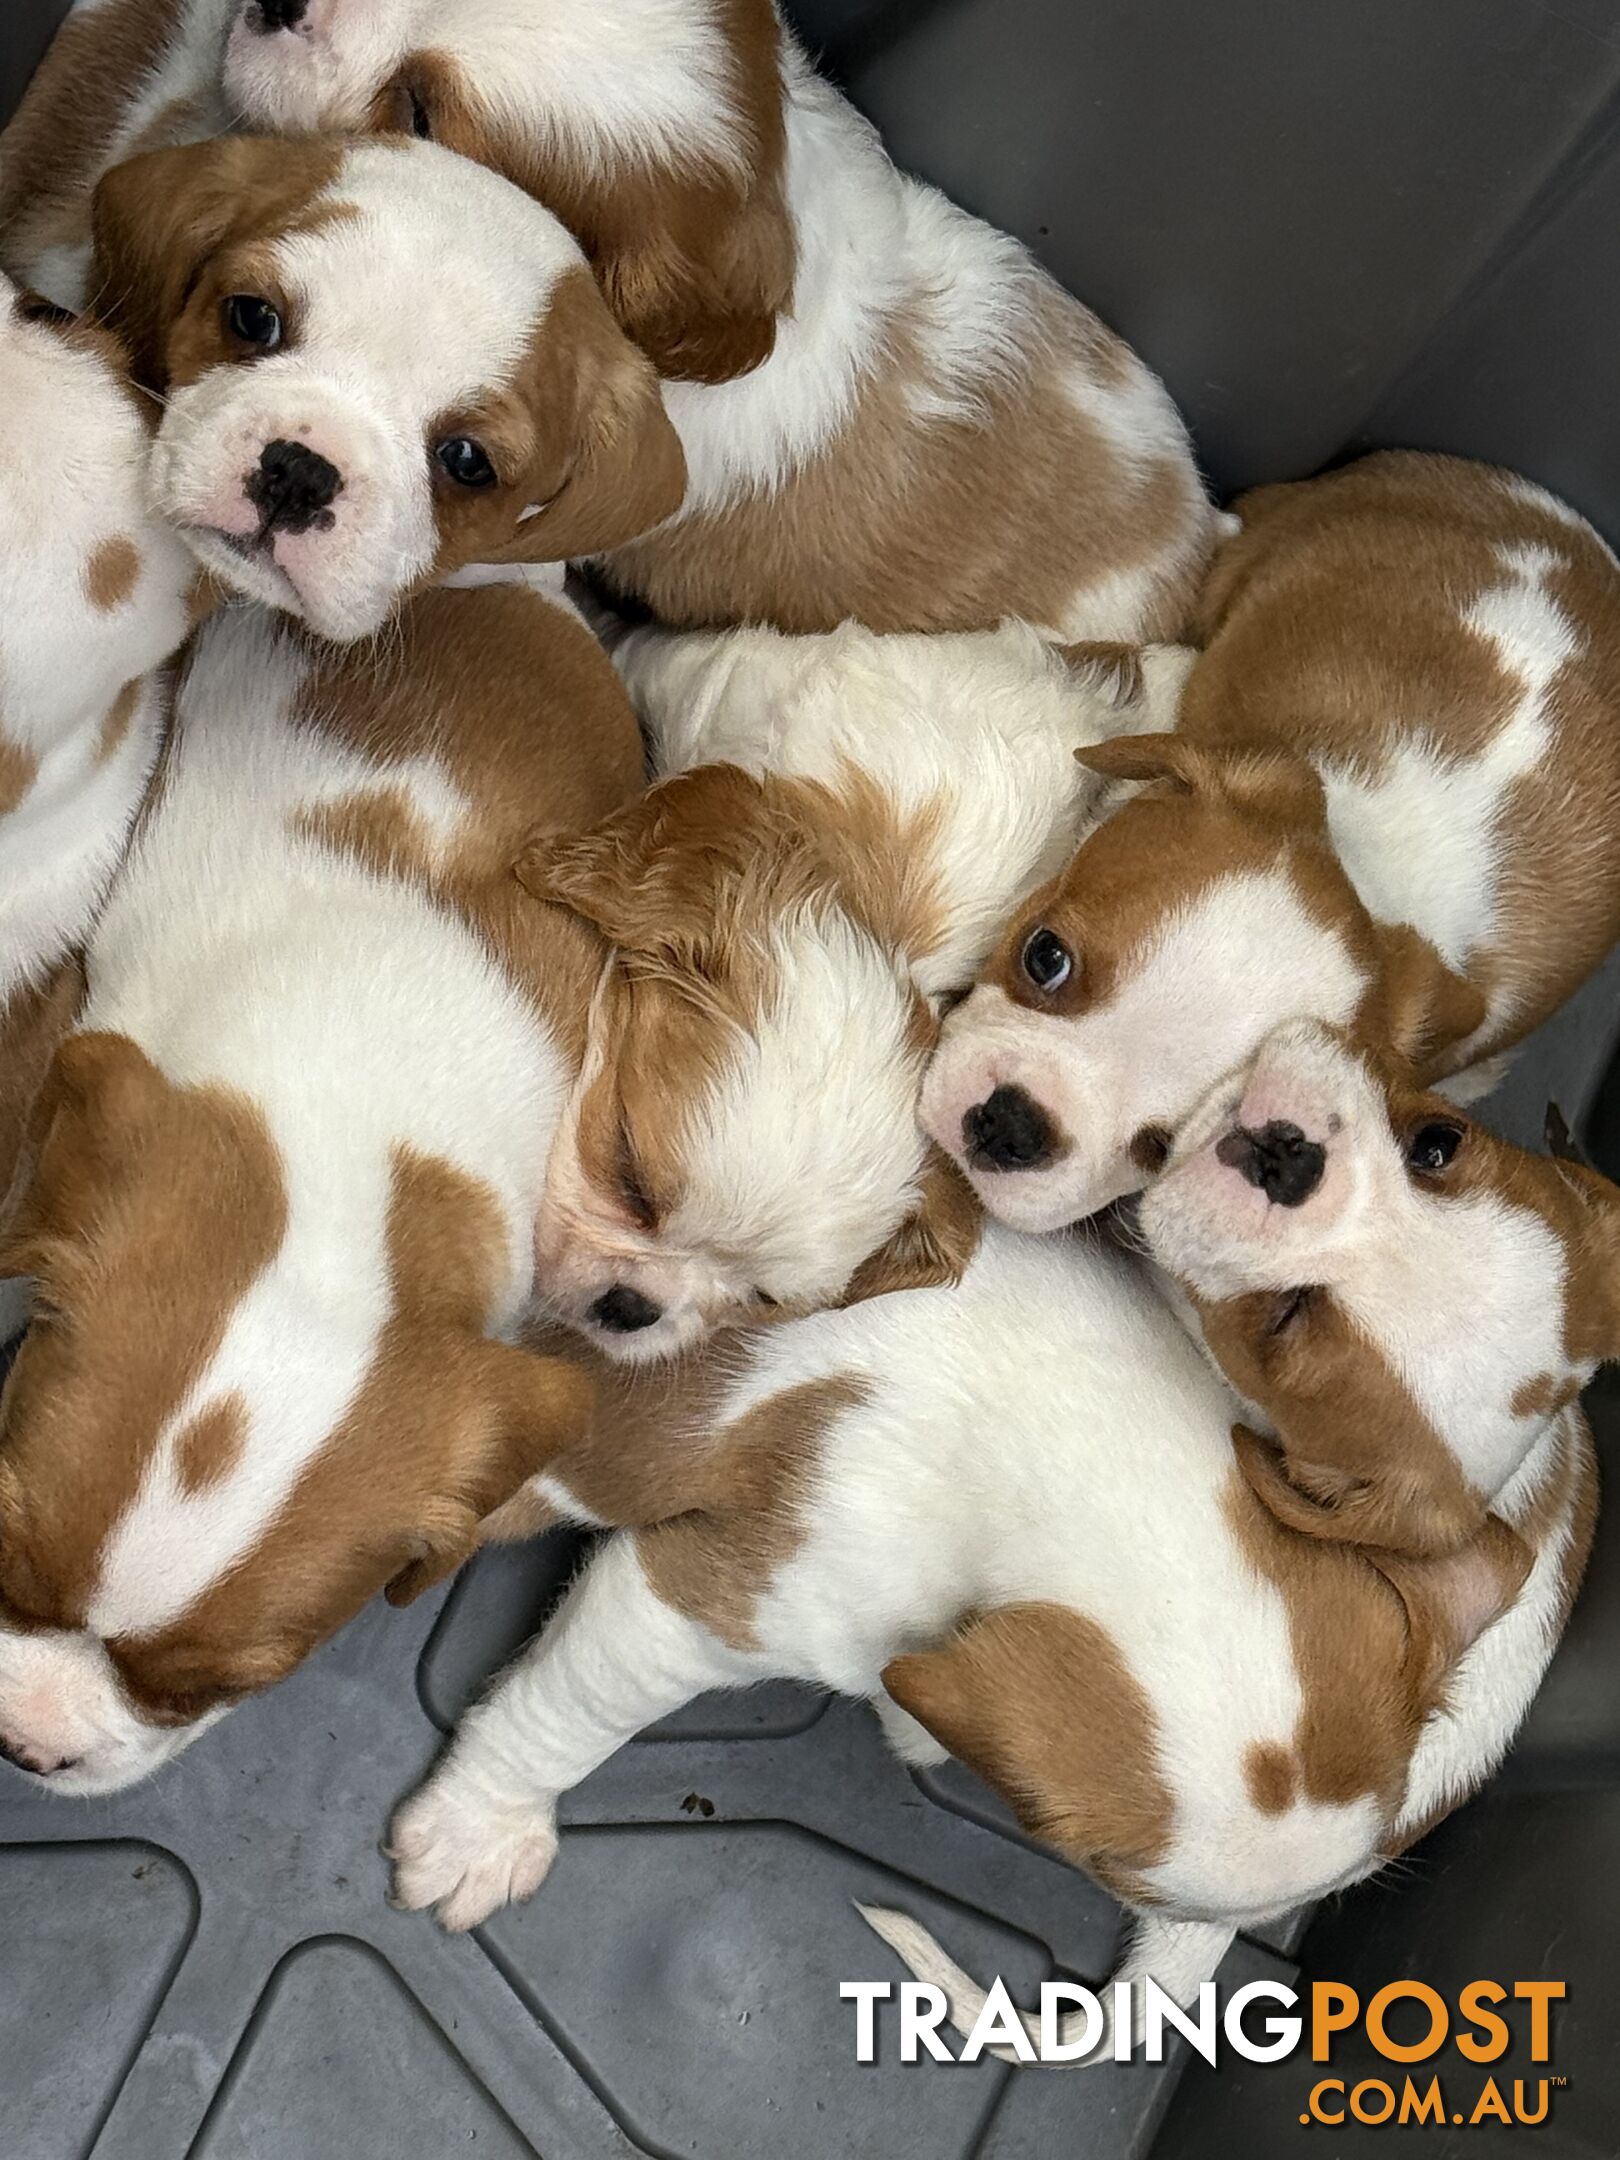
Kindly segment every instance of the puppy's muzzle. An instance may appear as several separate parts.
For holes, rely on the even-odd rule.
[[[334,524],[332,505],[344,487],[343,476],[335,465],[308,445],[278,438],[264,446],[258,466],[244,479],[244,493],[261,518],[261,539],[278,532],[296,536],[317,528],[327,530]]]
[[[0,1737],[0,1757],[21,1771],[37,1777],[46,1778],[73,1767],[78,1758],[66,1757],[43,1759],[31,1754],[26,1754],[5,1739]]]
[[[1223,1136],[1215,1150],[1221,1164],[1239,1171],[1249,1183],[1264,1192],[1269,1201],[1285,1207],[1298,1207],[1316,1190],[1324,1174],[1326,1153],[1322,1144],[1309,1140],[1298,1125],[1274,1119],[1256,1132],[1239,1127]]]
[[[1056,1133],[1045,1113],[1023,1089],[1005,1084],[998,1086],[986,1100],[971,1107],[963,1116],[962,1137],[968,1160],[978,1169],[1001,1172],[1033,1170],[1049,1162],[1057,1151]]]
[[[293,30],[301,23],[307,12],[309,0],[254,0],[247,13],[248,24],[262,34]]]

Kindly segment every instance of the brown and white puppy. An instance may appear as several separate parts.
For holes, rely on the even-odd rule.
[[[1477,1535],[1442,1559],[1418,1560],[1298,1535],[1275,1521],[1233,1464],[1231,1393],[1183,1333],[1143,1272],[1102,1240],[1030,1240],[991,1225],[960,1283],[772,1328],[704,1372],[639,1377],[641,1407],[553,1461],[536,1512],[628,1526],[603,1542],[554,1621],[462,1725],[437,1771],[394,1819],[395,1898],[463,1929],[541,1885],[558,1853],[558,1800],[635,1733],[707,1689],[787,1676],[874,1701],[895,1747],[913,1765],[956,1754],[999,1790],[1028,1832],[1104,1881],[1139,1917],[1121,1978],[1152,1976],[1184,2003],[1211,1977],[1233,1934],[1372,1873],[1490,1774],[1526,1710],[1566,1617],[1591,1538],[1592,1446],[1576,1406],[1553,1413]],[[906,1958],[963,2002],[972,1988],[911,1922],[872,1915]]]
[[[498,177],[429,143],[286,141],[234,137],[143,156],[113,170],[98,188],[94,210],[98,312],[128,341],[140,379],[165,401],[152,462],[152,501],[226,583],[342,642],[379,631],[403,595],[472,563],[555,562],[628,540],[681,502],[685,468],[650,366],[611,321],[579,249],[556,219]]]
[[[1244,530],[1223,549],[1203,603],[1206,649],[1187,677],[1174,733],[1131,737],[1078,753],[1091,769],[1137,789],[1015,919],[979,988],[949,1023],[924,1096],[928,1129],[963,1162],[986,1206],[1013,1225],[1041,1231],[1085,1216],[1144,1183],[1163,1156],[1169,1133],[1282,1022],[1303,1016],[1344,1028],[1422,1085],[1465,1072],[1535,1028],[1598,962],[1620,928],[1620,566],[1592,529],[1552,496],[1505,472],[1452,459],[1395,453],[1372,456],[1324,479],[1256,492],[1240,505]]]
[[[589,837],[534,848],[519,873],[537,893],[577,908],[613,948],[592,1014],[590,1055],[553,1156],[537,1232],[541,1288],[557,1312],[615,1356],[645,1359],[687,1347],[713,1327],[785,1308],[803,1310],[955,1276],[973,1245],[978,1215],[961,1181],[917,1128],[916,1094],[943,1000],[969,982],[1010,910],[1075,844],[1098,789],[1071,757],[1074,736],[1107,731],[1112,709],[1026,627],[958,637],[880,637],[853,625],[819,638],[757,629],[701,635],[636,631],[616,655],[653,743],[655,767],[671,777]]]
[[[62,1792],[108,1791],[156,1768],[240,1696],[278,1680],[381,1588],[406,1597],[457,1565],[492,1514],[589,1418],[591,1390],[576,1368],[513,1346],[533,1285],[533,1227],[554,1128],[578,1070],[598,952],[577,921],[534,905],[510,877],[511,859],[538,819],[563,830],[590,825],[641,785],[640,733],[610,664],[574,613],[531,589],[428,592],[403,612],[389,665],[331,649],[259,610],[224,610],[201,635],[181,693],[163,779],[95,934],[87,1005],[47,1084],[50,1129],[6,1257],[39,1281],[37,1309],[0,1404],[0,1746]]]
[[[1311,1534],[1422,1554],[1452,1550],[1473,1535],[1540,1437],[1604,1361],[1620,1355],[1620,1191],[1588,1167],[1527,1154],[1469,1120],[1448,1100],[1389,1077],[1341,1036],[1305,1022],[1275,1034],[1249,1068],[1220,1087],[1176,1137],[1168,1168],[1143,1199],[1140,1220],[1151,1253],[1179,1289],[1192,1325],[1245,1403],[1258,1434],[1241,1451],[1258,1489],[1282,1522]]]
[[[619,320],[669,379],[668,406],[686,451],[692,485],[681,516],[607,562],[609,578],[677,625],[765,622],[792,631],[825,631],[850,618],[884,631],[971,630],[1019,616],[1062,640],[1139,641],[1180,635],[1217,530],[1180,418],[1152,371],[1012,242],[894,169],[871,127],[813,71],[767,0],[558,0],[527,10],[505,0],[249,0],[229,37],[226,96],[248,124],[277,130],[354,129],[426,133],[505,174],[558,213],[581,240]]]
[[[0,1225],[22,1164],[30,1109],[45,1069],[82,996],[81,949],[124,848],[159,752],[168,699],[160,668],[188,633],[196,563],[146,506],[145,476],[154,411],[131,387],[125,355],[112,338],[61,314],[0,276]],[[8,1339],[20,1310],[17,1286],[0,1284],[0,1341]]]

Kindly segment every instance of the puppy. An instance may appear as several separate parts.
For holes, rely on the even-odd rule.
[[[1570,1405],[1612,1347],[1620,1309],[1620,1193],[1590,1169],[1526,1154],[1471,1122],[1450,1101],[1386,1077],[1343,1039],[1309,1022],[1273,1035],[1250,1067],[1217,1090],[1176,1138],[1168,1169],[1142,1199],[1140,1223],[1150,1251],[1178,1288],[1195,1329],[1270,1444],[1248,1440],[1242,1453],[1272,1511],[1296,1530],[1421,1554],[1446,1552],[1477,1534],[1495,1495],[1509,1485],[1555,1414]]]
[[[1498,1760],[1534,1693],[1582,1570],[1591,1525],[1593,1452],[1577,1407],[1550,1410],[1489,1523],[1447,1560],[1422,1562],[1302,1537],[1277,1523],[1236,1470],[1229,1436],[1234,1403],[1140,1270],[1099,1241],[1031,1241],[992,1227],[961,1283],[768,1330],[675,1395],[644,1380],[641,1422],[624,1417],[554,1463],[543,1496],[555,1513],[637,1526],[605,1543],[543,1636],[460,1729],[438,1771],[398,1814],[391,1835],[397,1901],[464,1929],[539,1886],[555,1857],[558,1801],[637,1731],[706,1690],[786,1675],[873,1700],[906,1761],[957,1754],[1001,1793],[1029,1832],[1096,1875],[1141,1916],[1123,1978],[1150,1973],[1184,2001],[1210,1976],[1233,1934],[1366,1875],[1477,1786]]]
[[[510,860],[535,819],[586,826],[640,786],[639,731],[611,667],[577,616],[534,591],[495,587],[425,594],[406,611],[386,665],[322,648],[260,611],[227,611],[202,634],[181,696],[163,783],[95,935],[86,1008],[47,1085],[52,1120],[7,1258],[41,1287],[0,1415],[0,1656],[0,1746],[59,1791],[103,1793],[157,1768],[240,1696],[278,1680],[385,1584],[397,1603],[454,1568],[494,1512],[588,1416],[592,1390],[576,1368],[510,1346],[533,1282],[532,1231],[551,1135],[578,1066],[597,954],[575,921],[535,907],[511,880]]]
[[[98,308],[129,344],[141,379],[166,401],[153,459],[152,499],[221,580],[343,642],[377,632],[404,595],[469,563],[555,562],[629,538],[679,505],[685,468],[651,368],[611,321],[577,246],[555,219],[495,176],[430,144],[226,139],[139,157],[111,172],[97,191],[94,213]]]
[[[1170,1132],[1283,1021],[1304,1016],[1342,1027],[1422,1085],[1463,1074],[1524,1037],[1580,983],[1620,931],[1620,568],[1592,528],[1540,489],[1495,469],[1443,458],[1383,453],[1321,480],[1260,491],[1242,502],[1243,532],[1223,549],[1203,605],[1207,648],[1187,677],[1175,733],[1132,737],[1079,753],[1090,769],[1138,788],[1013,922],[981,985],[948,1025],[923,1098],[927,1128],[965,1166],[985,1206],[1014,1225],[1040,1231],[1086,1216],[1143,1183],[1164,1158]]]
[[[110,168],[146,150],[206,139],[229,125],[221,78],[226,37],[240,0],[74,0],[11,119],[0,133],[0,264],[63,307],[82,311],[91,296],[90,203],[96,182]]]
[[[536,894],[576,910],[612,950],[593,1008],[589,1052],[553,1155],[536,1234],[541,1288],[555,1312],[615,1358],[646,1359],[685,1349],[717,1325],[952,1278],[972,1248],[978,1217],[964,1186],[916,1126],[916,1094],[943,998],[967,983],[1014,905],[1075,844],[1096,787],[1071,757],[1073,734],[1106,731],[1110,708],[1027,629],[955,638],[883,638],[855,627],[803,640],[764,630],[695,636],[634,632],[617,656],[649,730],[663,783],[590,835],[532,847],[518,873]]]
[[[828,631],[847,617],[884,631],[965,630],[1023,617],[1061,640],[1138,642],[1180,635],[1217,530],[1177,411],[1151,371],[1012,242],[894,169],[869,125],[813,72],[768,0],[560,0],[530,12],[493,0],[269,0],[242,10],[225,53],[226,97],[249,124],[274,130],[363,129],[428,134],[506,174],[558,213],[582,241],[619,320],[669,379],[668,407],[685,447],[692,483],[681,515],[605,562],[606,577],[674,625],[767,622],[791,631]]]
[[[0,1223],[23,1161],[29,1112],[55,1044],[71,1022],[82,990],[79,953],[124,847],[159,752],[167,699],[158,669],[186,637],[196,566],[184,548],[148,511],[143,495],[151,412],[134,392],[118,345],[0,279]],[[18,1316],[16,1291],[0,1284],[0,1341]]]

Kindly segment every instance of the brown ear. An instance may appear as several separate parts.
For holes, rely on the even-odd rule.
[[[953,1162],[936,1148],[932,1148],[922,1176],[922,1190],[917,1206],[880,1249],[861,1264],[839,1304],[845,1308],[875,1297],[905,1290],[939,1287],[957,1282],[976,1252],[984,1220],[978,1200]]]
[[[1478,1533],[1455,1551],[1438,1558],[1419,1559],[1382,1552],[1369,1552],[1367,1557],[1392,1585],[1405,1607],[1409,1640],[1406,1669],[1416,1700],[1427,1705],[1464,1652],[1519,1596],[1533,1564],[1533,1555],[1523,1539],[1498,1516],[1488,1515]]]
[[[491,550],[491,559],[509,562],[552,562],[599,554],[628,543],[676,513],[685,497],[687,474],[684,450],[665,409],[655,370],[618,329],[583,269],[559,287],[536,349],[528,390],[538,436],[562,455],[565,478],[551,499],[521,518],[511,540]]]
[[[1478,1534],[1486,1514],[1484,1501],[1474,1493],[1448,1455],[1449,1470],[1429,1461],[1394,1458],[1374,1476],[1355,1475],[1337,1466],[1309,1462],[1239,1423],[1232,1430],[1238,1466],[1257,1498],[1280,1523],[1303,1534],[1335,1542],[1382,1548],[1398,1554],[1430,1556],[1452,1552]]]
[[[1210,767],[1206,754],[1199,745],[1171,732],[1116,736],[1098,744],[1079,746],[1074,753],[1077,763],[1106,779],[1145,784],[1166,780],[1189,790],[1207,782]]]
[[[456,1570],[483,1540],[486,1523],[509,1504],[529,1480],[543,1472],[547,1464],[586,1436],[596,1412],[596,1387],[587,1372],[569,1357],[543,1356],[493,1341],[477,1345],[471,1383],[472,1398],[461,1444],[455,1489],[439,1497],[414,1532],[385,1594],[392,1605],[405,1605]]]
[[[1381,960],[1375,1048],[1402,1062],[1415,1073],[1426,1073],[1447,1050],[1471,1036],[1484,1022],[1487,1010],[1485,996],[1477,986],[1447,967],[1430,943],[1409,925],[1379,925],[1378,936]]]
[[[1080,765],[1109,779],[1146,784],[1168,782],[1189,792],[1221,797],[1250,811],[1292,827],[1309,827],[1323,819],[1325,800],[1319,776],[1305,760],[1267,745],[1199,742],[1173,732],[1116,736],[1100,744],[1077,747],[1074,754]]]
[[[718,927],[714,901],[719,888],[768,873],[775,881],[796,861],[810,874],[810,849],[769,785],[731,764],[701,766],[660,783],[585,835],[537,834],[515,864],[515,876],[536,897],[567,906],[591,923],[614,945],[637,954],[689,955],[710,940]]]
[[[203,142],[147,152],[109,170],[98,183],[92,202],[94,313],[127,345],[136,379],[156,392],[167,388],[167,340],[205,263],[233,233],[310,198],[336,172],[340,153],[330,145],[288,142],[248,136],[226,136]]]
[[[774,176],[752,178],[741,196],[732,182],[697,189],[673,176],[624,202],[624,212],[597,234],[589,250],[604,296],[618,323],[665,378],[717,384],[745,375],[771,356],[779,317],[791,304],[796,258],[795,240],[780,181]]]
[[[58,1047],[78,1016],[87,989],[82,965],[77,956],[62,964],[45,983],[18,991],[0,1011],[0,1277],[8,1272],[3,1243],[49,1121],[52,1105],[47,1079]]]

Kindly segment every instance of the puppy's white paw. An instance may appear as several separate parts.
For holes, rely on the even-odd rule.
[[[558,1848],[554,1808],[543,1802],[503,1798],[461,1772],[451,1762],[426,1782],[395,1814],[385,1852],[394,1863],[391,1902],[405,1911],[432,1907],[445,1929],[459,1933],[482,1923],[503,1906],[531,1897],[547,1876]]]

